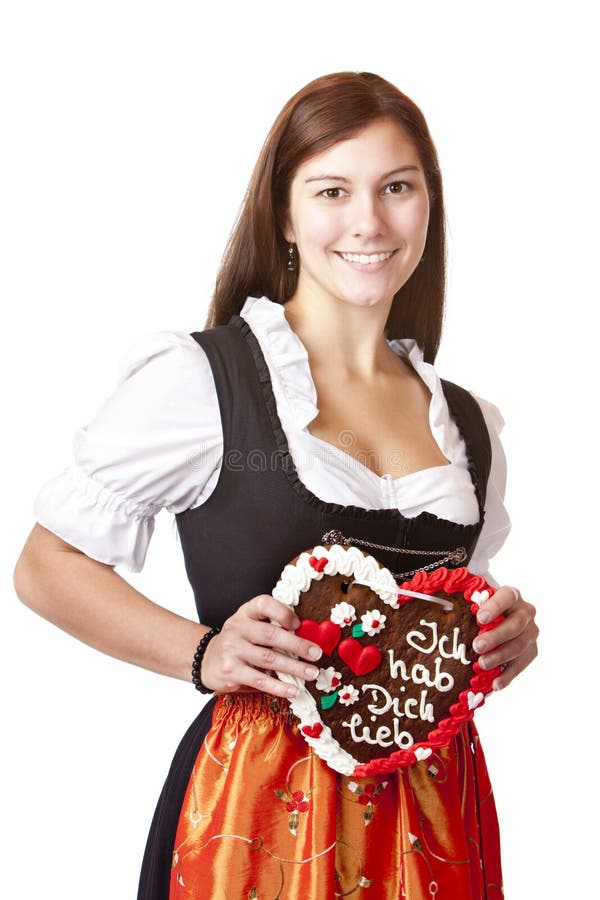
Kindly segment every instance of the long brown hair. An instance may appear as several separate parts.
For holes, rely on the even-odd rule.
[[[436,151],[423,114],[413,101],[384,79],[372,73],[340,72],[319,77],[305,86],[288,101],[273,124],[258,158],[236,223],[229,239],[218,274],[205,328],[227,323],[233,314],[239,314],[247,296],[266,296],[274,302],[285,303],[295,293],[298,273],[287,269],[287,244],[282,233],[291,182],[298,167],[307,159],[352,136],[373,121],[388,118],[398,122],[412,140],[424,170],[430,200],[430,215],[423,259],[394,298],[385,327],[386,338],[415,338],[428,362],[434,362],[441,335],[445,294],[445,222],[441,176]]]

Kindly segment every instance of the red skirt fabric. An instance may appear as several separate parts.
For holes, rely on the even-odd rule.
[[[169,900],[324,900],[346,896],[376,900],[481,900],[499,900],[503,896],[497,816],[483,752],[474,725],[464,725],[449,747],[437,751],[427,760],[385,776],[362,779],[335,774],[305,743],[286,702],[260,693],[221,696],[215,706],[212,723],[198,754],[181,809],[173,854]]]

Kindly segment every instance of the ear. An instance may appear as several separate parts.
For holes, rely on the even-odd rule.
[[[294,233],[287,216],[283,217],[278,217],[280,222],[278,222],[280,229],[285,241],[289,244],[290,243],[295,243],[295,238]]]

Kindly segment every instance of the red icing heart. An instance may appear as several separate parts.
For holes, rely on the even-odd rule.
[[[363,646],[354,638],[348,638],[341,642],[338,648],[338,654],[341,660],[348,665],[355,675],[360,676],[365,675],[373,671],[380,665],[382,657],[380,649],[374,645]]]
[[[314,738],[318,738],[323,731],[323,727],[321,723],[316,723],[311,726],[303,726],[301,730],[304,734],[310,737]]]
[[[326,655],[331,655],[340,640],[341,634],[341,627],[329,620],[319,623],[311,619],[304,619],[296,631],[296,635],[311,641],[320,646],[323,651]]]
[[[328,559],[325,557],[318,558],[314,556],[310,556],[309,561],[310,565],[318,572],[322,572],[328,563]]]

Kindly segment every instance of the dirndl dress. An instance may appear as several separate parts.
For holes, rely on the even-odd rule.
[[[478,735],[473,723],[463,725],[448,747],[436,750],[428,759],[386,775],[357,779],[333,772],[305,742],[286,701],[253,691],[213,697],[188,729],[176,752],[153,817],[140,877],[138,900],[281,900],[327,900],[339,897],[423,900],[494,900],[503,896],[498,823],[491,785]],[[397,509],[370,510],[321,501],[300,482],[277,411],[268,366],[256,337],[243,317],[233,316],[228,324],[193,334],[208,356],[215,381],[223,429],[224,461],[215,490],[204,504],[176,515],[185,565],[202,623],[219,626],[251,597],[272,591],[285,564],[301,552],[319,544],[328,530],[337,528],[346,536],[397,549],[368,551],[394,573],[429,564],[431,556],[405,556],[404,550],[442,551],[465,547],[467,566],[483,524],[486,486],[491,464],[490,440],[481,411],[471,393],[448,381],[441,380],[449,410],[465,442],[469,468],[479,507],[479,522],[465,526],[426,512],[408,519]]]

